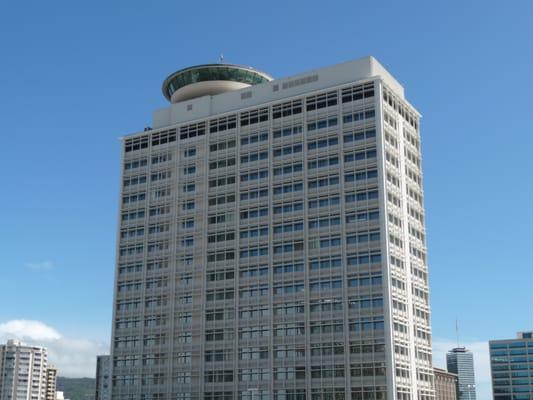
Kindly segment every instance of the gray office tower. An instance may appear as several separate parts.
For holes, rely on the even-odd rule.
[[[110,400],[111,394],[111,357],[108,355],[97,355],[96,373],[95,394],[95,400]]]
[[[405,100],[403,87],[373,58],[369,57],[277,80],[252,68],[225,64],[202,65],[183,69],[169,76],[163,83],[163,94],[172,104],[154,113],[152,128],[123,137],[121,205],[118,240],[112,345],[112,400],[330,400],[434,399],[419,126],[419,113]]]
[[[447,362],[447,371],[457,375],[457,400],[476,400],[476,391],[473,356],[472,352],[464,347],[458,347],[449,351],[446,358]]]
[[[516,339],[496,340],[489,341],[493,395],[494,400],[528,400],[533,399],[533,332],[519,332]]]

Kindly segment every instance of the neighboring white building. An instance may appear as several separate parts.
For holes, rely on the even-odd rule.
[[[426,400],[435,398],[432,357],[419,124],[419,113],[406,101],[403,88],[373,57],[369,57],[276,80],[252,68],[223,64],[197,66],[178,71],[164,80],[163,91],[171,106],[154,112],[153,127],[123,138],[121,203],[112,336],[112,400],[367,400]]]
[[[111,396],[111,357],[108,355],[97,355],[96,380],[96,389],[95,400],[110,400]]]
[[[48,366],[46,369],[46,400],[56,400],[57,379],[58,369],[52,366]]]
[[[6,345],[0,345],[0,400],[46,400],[47,378],[47,351],[45,347],[23,345],[20,341],[9,340]]]

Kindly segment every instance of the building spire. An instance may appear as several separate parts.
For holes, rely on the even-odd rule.
[[[456,317],[455,325],[456,335],[457,347],[459,347],[459,331],[458,322],[458,318]]]

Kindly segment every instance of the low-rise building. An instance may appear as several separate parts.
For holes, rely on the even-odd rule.
[[[457,375],[449,372],[443,369],[438,368],[434,367],[435,384],[435,388],[436,400],[457,400]]]

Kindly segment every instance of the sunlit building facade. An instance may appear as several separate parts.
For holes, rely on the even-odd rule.
[[[196,66],[173,73],[163,84],[163,93],[172,105],[154,113],[152,127],[123,138],[121,196],[112,340],[112,400],[211,400],[434,399],[434,393],[418,111],[405,100],[403,87],[373,58],[369,57],[277,80],[252,68],[223,64]]]

